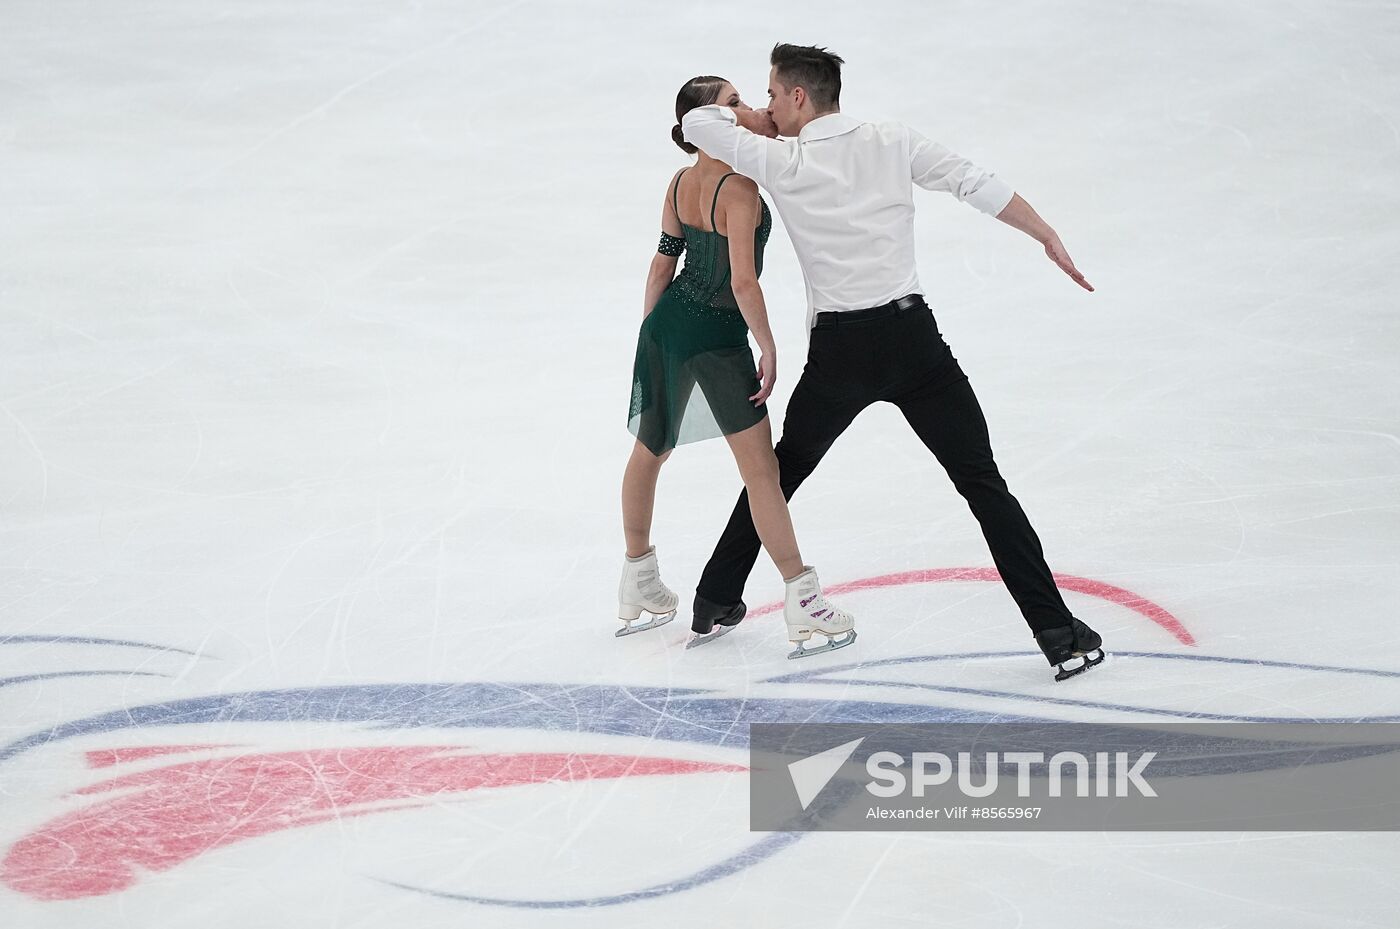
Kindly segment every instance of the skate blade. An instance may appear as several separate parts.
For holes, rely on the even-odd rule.
[[[1059,670],[1055,677],[1055,681],[1059,682],[1083,673],[1103,662],[1106,656],[1103,650],[1099,648],[1083,656],[1083,662],[1072,668],[1066,668],[1063,663],[1059,666]]]
[[[685,648],[689,649],[706,644],[729,633],[734,630],[736,626],[723,626],[718,626],[710,633],[702,635],[693,635],[687,642]]]
[[[650,619],[641,624],[636,620],[621,620],[626,624],[615,632],[615,637],[622,637],[650,630],[671,622],[676,617],[676,611],[672,610],[668,613],[659,615],[653,614]]]
[[[787,655],[787,659],[797,659],[811,656],[845,647],[853,643],[856,638],[856,633],[853,628],[844,637],[838,638],[828,637],[827,641],[822,645],[810,648],[805,648],[801,642],[797,643],[796,649]]]

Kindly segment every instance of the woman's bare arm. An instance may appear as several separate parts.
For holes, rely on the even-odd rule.
[[[759,370],[761,390],[750,398],[757,405],[763,403],[771,393],[776,379],[776,349],[767,314],[765,298],[757,277],[755,262],[754,231],[758,225],[761,214],[758,190],[753,181],[739,177],[730,180],[722,192],[721,205],[724,210],[725,233],[728,238],[732,288],[741,313],[760,350]]]
[[[675,256],[664,255],[658,252],[652,257],[645,285],[643,318],[650,314],[659,300],[662,294],[674,279],[679,259]],[[662,231],[671,236],[683,237],[683,230],[672,206],[673,189],[679,180],[679,171],[667,188],[662,212],[661,225]]]

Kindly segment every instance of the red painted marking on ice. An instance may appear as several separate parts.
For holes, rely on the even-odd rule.
[[[1181,621],[1162,606],[1125,588],[1084,577],[1055,573],[1054,580],[1061,589],[1087,594],[1125,607],[1144,616],[1173,635],[1182,644],[1195,646],[1197,642]],[[823,590],[829,596],[847,592],[920,583],[968,581],[1001,582],[1001,576],[994,567],[964,567],[916,570],[873,577],[834,585]],[[784,604],[780,601],[758,606],[749,612],[750,617],[764,615],[782,610]]]
[[[106,767],[168,754],[193,752],[229,748],[235,746],[220,744],[192,746],[188,745],[129,747],[88,751],[85,755],[89,767]]]
[[[142,870],[165,871],[215,848],[260,835],[341,818],[429,806],[441,795],[488,788],[621,777],[743,771],[744,766],[672,759],[593,754],[451,754],[461,747],[418,746],[350,748],[255,754],[190,761],[110,779],[77,791],[79,795],[122,794],[52,820],[16,843],[0,864],[0,880],[13,890],[41,900],[67,900],[118,892],[135,884]]]

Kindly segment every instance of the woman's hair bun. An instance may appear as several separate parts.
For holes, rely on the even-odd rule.
[[[679,123],[673,126],[671,133],[671,138],[682,150],[688,154],[694,154],[697,150],[695,146],[687,142],[684,138],[682,127]]]

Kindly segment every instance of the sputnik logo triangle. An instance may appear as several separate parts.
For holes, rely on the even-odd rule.
[[[863,737],[789,764],[789,772],[803,810],[807,809],[811,803],[830,781],[863,741]]]

